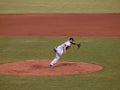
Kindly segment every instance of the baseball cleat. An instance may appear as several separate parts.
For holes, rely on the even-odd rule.
[[[56,48],[53,48],[53,50],[56,54],[57,51]]]
[[[50,68],[54,68],[53,65],[50,64]]]

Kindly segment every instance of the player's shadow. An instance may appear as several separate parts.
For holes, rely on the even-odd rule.
[[[29,67],[32,69],[43,69],[48,68],[46,66],[38,64],[35,64]]]
[[[57,67],[62,67],[73,66],[76,64],[74,63],[69,63],[65,62],[67,63],[59,63],[54,66]]]

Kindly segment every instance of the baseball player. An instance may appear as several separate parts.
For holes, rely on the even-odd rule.
[[[54,68],[54,64],[56,64],[64,52],[65,55],[66,53],[66,51],[70,48],[71,44],[76,45],[77,45],[78,48],[80,48],[80,43],[78,44],[75,43],[74,40],[75,42],[74,38],[70,37],[68,41],[65,42],[57,47],[56,47],[53,49],[56,54],[56,57],[54,58],[50,64],[50,68]]]

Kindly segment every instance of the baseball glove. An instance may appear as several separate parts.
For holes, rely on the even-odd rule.
[[[77,43],[77,47],[80,48],[81,46],[80,42],[78,45]]]

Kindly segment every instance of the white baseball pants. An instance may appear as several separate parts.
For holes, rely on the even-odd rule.
[[[58,62],[58,61],[63,53],[63,48],[60,46],[59,45],[56,49],[57,53],[56,51],[56,56],[52,61],[50,64],[53,65]]]

